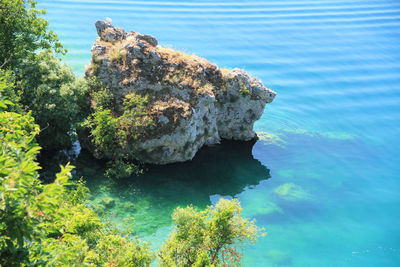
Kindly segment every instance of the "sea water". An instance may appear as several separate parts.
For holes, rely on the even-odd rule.
[[[204,57],[222,67],[231,68],[238,67],[261,79],[265,85],[279,93],[273,103],[267,105],[264,114],[254,126],[260,138],[256,143],[228,142],[201,150],[192,162],[160,166],[150,166],[144,175],[114,182],[102,176],[104,164],[95,160],[83,152],[76,163],[78,174],[84,176],[92,192],[91,204],[96,208],[107,206],[101,211],[109,219],[121,226],[123,218],[134,217],[136,233],[144,239],[151,241],[154,248],[158,248],[171,230],[171,213],[175,207],[192,204],[201,208],[217,202],[219,198],[238,198],[241,202],[245,216],[255,218],[258,226],[263,227],[268,234],[254,245],[242,247],[244,266],[400,266],[400,2],[396,0],[275,0],[267,1],[245,0],[147,1],[113,0],[40,0],[38,6],[46,9],[50,27],[56,31],[69,52],[64,59],[78,75],[82,76],[91,56],[90,49],[96,35],[94,21],[110,17],[115,26],[155,36],[161,45]]]

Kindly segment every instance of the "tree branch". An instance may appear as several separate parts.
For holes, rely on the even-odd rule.
[[[164,262],[168,267],[168,263],[162,256],[160,252],[158,255]]]
[[[50,126],[48,122],[47,125],[47,126],[42,129],[40,129],[40,133],[41,132],[45,130]]]
[[[1,70],[10,60],[10,56],[9,58],[6,58],[2,65],[0,67]]]

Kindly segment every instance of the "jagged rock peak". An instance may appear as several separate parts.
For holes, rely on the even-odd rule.
[[[144,35],[134,32],[126,33],[124,30],[111,25],[109,21],[99,20],[100,21],[96,21],[95,25],[99,36],[103,41],[108,42],[114,42],[119,40],[123,40],[130,36],[134,37],[139,40],[143,40],[149,43],[149,44],[153,46],[157,46],[158,42],[155,38],[150,35]]]
[[[123,147],[118,147],[118,153],[111,154],[106,151],[99,153],[100,149],[96,149],[96,156],[112,158],[119,153],[128,154],[133,150],[145,162],[161,164],[190,160],[203,145],[218,144],[221,139],[250,140],[256,136],[252,125],[263,115],[265,104],[273,101],[276,93],[264,86],[260,80],[252,77],[241,69],[222,69],[203,58],[160,46],[154,37],[134,32],[127,33],[122,29],[112,26],[108,21],[97,21],[95,25],[99,36],[92,47],[92,60],[86,71],[86,77],[95,76],[109,91],[113,97],[112,115],[116,118],[122,116],[126,119],[126,111],[123,103],[132,93],[146,97],[146,118],[152,121],[151,127],[126,129],[127,141],[123,141]],[[91,106],[96,105],[95,101],[89,101]],[[121,128],[127,128],[126,120]],[[82,138],[88,140],[90,136]],[[82,144],[89,143],[82,140]]]

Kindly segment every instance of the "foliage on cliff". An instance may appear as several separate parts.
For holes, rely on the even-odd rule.
[[[154,126],[154,122],[147,109],[148,95],[142,96],[133,92],[125,96],[123,103],[123,110],[119,116],[116,109],[115,100],[113,96],[107,88],[103,88],[101,84],[94,78],[88,78],[89,89],[90,87],[89,99],[91,99],[91,113],[81,125],[82,128],[88,129],[90,134],[92,143],[95,148],[95,152],[99,155],[105,156],[111,159],[109,163],[110,167],[105,174],[110,177],[121,178],[140,173],[141,169],[138,162],[133,164],[132,160],[138,160],[138,155],[134,154],[134,150],[127,151],[126,148],[129,142],[140,138],[146,135],[147,131]]]
[[[110,154],[110,158],[117,158],[119,150],[122,150],[124,145],[131,139],[138,139],[147,133],[145,132],[155,124],[147,109],[148,95],[142,96],[133,92],[125,96],[123,103],[123,110],[121,116],[116,109],[115,100],[113,96],[107,88],[97,88],[92,86],[90,91],[92,112],[85,121],[84,126],[88,126],[93,137],[92,141],[96,145],[97,153]],[[95,78],[88,78],[92,80],[89,84],[97,83]]]

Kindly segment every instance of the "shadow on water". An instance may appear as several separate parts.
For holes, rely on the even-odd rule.
[[[192,161],[161,166],[155,165],[147,165],[145,174],[116,181],[103,177],[104,169],[104,162],[96,160],[87,152],[82,151],[75,163],[77,167],[76,175],[84,177],[92,193],[91,204],[97,211],[118,224],[124,218],[131,216],[135,219],[135,229],[140,234],[151,234],[161,227],[170,225],[172,210],[178,206],[186,206],[191,204],[200,208],[204,208],[211,204],[210,199],[212,195],[235,196],[242,192],[245,188],[259,184],[263,180],[270,178],[270,171],[251,155],[254,142],[223,141],[220,145],[202,148]]]

